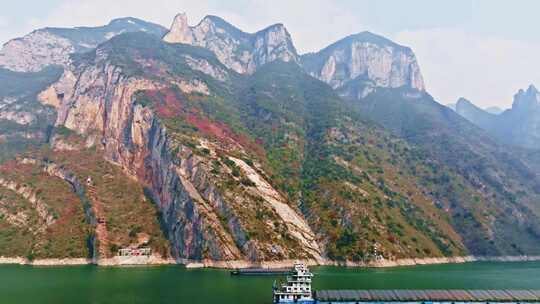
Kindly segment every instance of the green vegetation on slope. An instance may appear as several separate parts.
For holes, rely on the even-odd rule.
[[[138,92],[133,98],[135,107],[150,108],[160,123],[167,128],[168,154],[176,166],[189,158],[201,168],[201,182],[207,178],[225,202],[216,207],[215,220],[210,213],[203,215],[215,221],[204,227],[206,236],[224,240],[233,235],[237,247],[252,259],[276,259],[294,256],[298,245],[283,226],[274,210],[264,203],[251,181],[230,157],[241,159],[280,192],[290,206],[306,217],[327,257],[338,260],[373,260],[381,257],[394,258],[464,255],[470,253],[487,255],[537,253],[539,232],[537,197],[538,181],[526,166],[471,125],[450,111],[438,106],[429,96],[401,89],[379,90],[363,101],[344,101],[327,85],[307,75],[295,64],[277,61],[264,66],[252,75],[239,75],[225,68],[208,50],[180,44],[167,44],[152,36],[141,33],[130,33],[115,37],[101,46],[99,59],[94,52],[73,56],[76,65],[113,65],[119,67],[123,77],[144,78],[163,85],[161,89]],[[105,161],[98,150],[84,150],[47,153],[47,157],[71,170],[83,181],[90,176],[95,183],[95,200],[103,203],[110,241],[109,254],[113,254],[117,248],[136,243],[142,234],[149,235],[152,248],[164,254],[168,251],[168,244],[159,228],[159,214],[148,197],[144,197],[141,185],[131,180],[118,168]],[[226,73],[227,77],[217,80],[189,66],[186,56],[201,60]],[[197,81],[206,85],[209,93],[181,92],[180,81]],[[54,132],[78,146],[82,143],[69,130],[59,127]],[[203,241],[199,258],[213,258],[216,251]],[[29,251],[21,245],[12,250]],[[275,231],[267,229],[270,224]]]
[[[0,256],[21,256],[31,258],[60,258],[89,257],[87,238],[90,233],[90,227],[85,220],[83,206],[69,183],[44,171],[39,165],[24,163],[13,160],[0,166],[0,177],[8,183],[15,183],[16,192],[0,184],[0,189],[2,206],[10,209],[0,222],[4,229],[0,229],[0,243],[4,243],[0,248]],[[46,224],[39,208],[40,203],[44,206],[43,210],[55,221],[51,224]],[[8,220],[8,216],[15,216],[19,220]],[[36,199],[39,203],[31,201]]]
[[[428,163],[430,171],[415,171],[419,184],[428,189],[441,207],[449,212],[452,224],[462,237],[467,247],[472,253],[482,255],[517,255],[525,253],[536,254],[540,252],[539,240],[540,234],[540,207],[538,201],[540,182],[528,165],[514,155],[514,151],[508,147],[499,145],[482,131],[449,109],[436,103],[429,95],[402,89],[394,90],[380,89],[375,93],[369,96],[365,100],[354,102],[364,116],[376,121],[417,147],[421,153],[419,161]]]

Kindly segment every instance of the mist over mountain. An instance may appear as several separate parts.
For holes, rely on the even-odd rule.
[[[456,110],[459,114],[488,132],[494,137],[505,143],[515,146],[536,149],[540,148],[540,130],[537,125],[540,121],[540,95],[537,89],[531,84],[527,90],[520,89],[514,96],[512,108],[501,112],[497,114],[493,114],[478,108],[469,102],[458,101],[458,106]]]
[[[487,112],[491,114],[495,114],[496,115],[501,114],[504,110],[502,108],[495,106],[490,106],[492,107],[488,107],[484,109]]]
[[[309,259],[321,264],[330,261],[373,262],[406,258],[441,258],[472,255],[484,256],[531,255],[540,254],[540,181],[533,150],[515,152],[513,145],[538,149],[537,116],[539,94],[533,86],[516,94],[513,107],[498,115],[491,114],[460,98],[453,110],[439,104],[427,91],[413,50],[370,32],[355,33],[317,52],[299,55],[285,26],[278,23],[249,34],[217,16],[205,16],[196,26],[189,26],[185,14],[176,15],[169,30],[134,18],[118,19],[101,28],[41,29],[7,43],[0,52],[0,77],[10,84],[0,88],[0,257],[89,258],[98,263],[112,263],[119,248],[152,248],[154,261],[226,263]]]

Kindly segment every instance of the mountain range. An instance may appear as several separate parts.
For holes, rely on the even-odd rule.
[[[486,131],[499,140],[510,145],[534,149],[540,148],[540,131],[539,127],[540,117],[540,94],[534,85],[530,85],[527,90],[520,89],[515,95],[511,109],[497,113],[490,113],[489,111],[480,109],[469,101],[463,98],[459,99],[456,105],[456,112]]]
[[[120,248],[152,247],[155,259],[174,259],[178,261],[275,261],[299,259],[366,262],[387,259],[465,256],[533,255],[540,253],[540,181],[534,160],[535,150],[517,150],[475,120],[491,120],[476,110],[474,120],[461,112],[463,102],[458,102],[455,112],[437,102],[427,91],[413,50],[367,31],[346,37],[315,53],[298,54],[290,35],[282,23],[248,34],[217,16],[207,16],[195,26],[189,26],[186,14],[178,14],[169,29],[133,18],[118,19],[101,28],[41,29],[6,43],[0,53],[0,77],[6,85],[0,91],[0,256],[29,258],[89,258],[100,264],[110,260]],[[516,95],[518,107],[532,106],[533,90]]]

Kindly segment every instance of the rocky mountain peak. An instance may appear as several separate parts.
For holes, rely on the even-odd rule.
[[[273,24],[259,31],[260,32],[279,32],[290,36],[286,28],[283,23],[275,23],[277,24]]]
[[[536,94],[536,96],[539,92],[536,87],[532,84],[530,84],[527,90],[527,94]]]
[[[187,15],[184,13],[180,13],[175,16],[169,32],[164,36],[163,41],[171,43],[183,43],[190,44],[193,42],[193,38],[191,30],[188,24]]]
[[[514,96],[513,104],[511,109],[503,110],[497,107],[492,107],[484,109],[479,108],[464,98],[460,98],[456,105],[456,112],[474,124],[486,131],[495,138],[507,144],[528,148],[536,149],[540,149],[540,92],[531,84],[527,89],[520,89]]]
[[[187,22],[187,16],[184,14],[180,14],[175,17],[170,30],[163,39],[169,43],[184,43],[206,48],[213,52],[222,63],[233,70],[239,73],[246,73],[251,74],[259,67],[269,62],[276,60],[299,62],[298,56],[289,33],[282,24],[276,24],[252,34],[244,32],[226,21],[219,17],[210,15],[205,17],[195,26],[189,26]]]
[[[455,105],[456,105],[455,111],[462,116],[470,120],[476,119],[476,117],[482,115],[486,114],[488,113],[479,108],[470,101],[464,97],[460,97],[457,101]]]
[[[20,72],[35,72],[40,70],[49,65],[60,65],[65,66],[69,64],[71,54],[86,52],[95,48],[100,44],[108,40],[117,35],[128,32],[145,32],[157,36],[162,37],[166,31],[162,26],[131,17],[111,20],[107,25],[94,27],[56,28],[45,28],[36,30],[28,34],[23,37],[14,39],[7,42],[0,51],[0,67]]]
[[[457,113],[471,122],[478,125],[481,125],[481,128],[490,126],[495,118],[497,114],[493,114],[485,110],[478,107],[469,100],[461,96],[456,103],[455,112]]]
[[[296,50],[292,43],[292,39],[289,33],[283,24],[277,23],[266,28],[260,31],[255,34],[260,40],[264,40],[264,42],[271,46],[275,46],[284,45],[288,47],[296,56]]]
[[[327,83],[335,89],[339,90],[341,95],[345,97],[361,99],[378,87],[392,88],[407,87],[421,91],[425,90],[424,82],[415,56],[411,49],[400,45],[384,37],[368,32],[361,32],[342,39],[315,53],[306,54],[302,56],[302,65],[309,74]]]
[[[470,101],[467,99],[463,97],[462,97],[458,98],[458,99],[456,103],[456,105],[461,104],[472,104],[471,101]]]
[[[514,95],[514,99],[512,107],[514,109],[529,109],[536,106],[540,105],[540,93],[535,86],[531,84],[526,91],[521,89]]]

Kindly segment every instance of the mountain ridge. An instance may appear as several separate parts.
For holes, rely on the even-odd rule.
[[[299,61],[280,59],[293,50],[287,44],[291,37],[281,24],[276,39],[253,34],[238,38],[217,21],[204,19],[186,32],[187,17],[178,14],[173,39],[199,39],[198,43],[170,43],[160,36],[139,31],[117,34],[88,52],[72,54],[61,75],[45,75],[41,81],[21,84],[28,97],[12,96],[11,91],[0,97],[0,122],[9,126],[5,130],[16,133],[23,127],[13,115],[2,119],[6,105],[16,107],[29,97],[36,102],[22,111],[35,116],[46,108],[51,114],[35,131],[48,135],[41,143],[10,155],[9,161],[0,163],[0,172],[5,180],[0,187],[0,246],[0,256],[24,256],[47,259],[45,243],[67,249],[60,257],[105,261],[114,256],[119,248],[149,246],[160,260],[225,262],[276,262],[293,259],[363,263],[408,259],[441,258],[471,255],[493,256],[538,254],[540,231],[538,199],[540,188],[537,171],[511,149],[492,139],[487,133],[435,101],[410,73],[421,75],[415,57],[388,46],[359,44],[357,50],[370,53],[373,60],[360,60],[363,66],[383,73],[352,75],[333,88],[331,79],[314,78]],[[48,194],[48,186],[73,201],[78,210],[69,210]],[[11,246],[8,240],[15,231],[37,231],[31,241],[22,234]],[[76,232],[72,243],[57,222],[67,222]],[[245,45],[251,61],[239,61],[235,52]],[[52,217],[27,210],[36,201]],[[393,63],[400,64],[406,72],[392,72]],[[374,62],[388,60],[392,63],[381,68]],[[17,212],[35,220],[24,222]],[[273,50],[272,40],[279,46],[277,54]],[[244,37],[254,38],[244,45]],[[353,46],[345,40],[345,49]]]
[[[519,147],[531,149],[536,149],[540,148],[540,131],[537,127],[540,115],[540,94],[534,85],[530,84],[527,90],[520,89],[514,96],[512,107],[498,114],[492,114],[475,106],[471,103],[461,103],[461,109],[457,109],[459,114],[489,133],[495,138],[507,144]]]
[[[340,92],[340,96],[353,99],[365,97],[377,87],[391,87],[395,88],[403,86],[411,87],[421,91],[425,90],[422,76],[414,54],[410,48],[399,45],[381,36],[366,31],[358,34],[351,35],[339,40],[317,52],[302,55],[302,63],[307,73],[329,84]]]
[[[112,20],[107,25],[94,27],[80,27],[68,28],[48,27],[36,30],[22,37],[13,39],[5,43],[0,51],[0,66],[12,70],[22,72],[36,72],[49,65],[60,65],[64,66],[69,64],[69,56],[74,53],[80,53],[88,51],[95,48],[99,44],[107,40],[120,33],[134,31],[145,31],[160,36],[164,35],[165,29],[159,25],[151,23],[132,17],[125,17]]]
[[[298,55],[292,41],[290,35],[283,24],[278,23],[267,27],[254,33],[247,33],[241,30],[219,17],[213,16],[206,16],[195,26],[188,25],[186,13],[176,15],[169,31],[163,38],[163,40],[170,43],[183,43],[190,44],[207,48],[213,51],[222,63],[239,73],[245,73],[252,74],[260,66],[268,62],[278,59],[285,61],[298,61]]]

